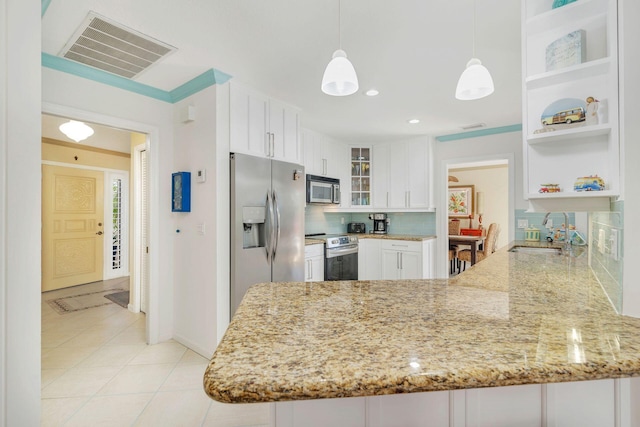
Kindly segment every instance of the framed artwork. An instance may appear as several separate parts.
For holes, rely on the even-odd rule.
[[[472,185],[465,186],[448,186],[448,213],[449,217],[468,217],[474,214],[473,208],[474,186]]]
[[[190,212],[190,200],[191,184],[190,186],[191,176],[190,172],[177,172],[172,174],[172,212]]]

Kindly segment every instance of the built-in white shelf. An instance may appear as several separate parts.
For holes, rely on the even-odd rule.
[[[610,57],[606,57],[561,69],[534,75],[526,78],[525,83],[528,90],[533,90],[558,84],[561,84],[585,78],[590,78],[599,75],[605,75],[609,72],[611,61]]]
[[[611,132],[611,126],[608,124],[601,124],[597,125],[569,128],[571,129],[553,131],[530,135],[526,138],[529,145],[555,143],[561,141],[568,143],[574,143],[581,142],[581,138],[591,137],[610,134]]]
[[[526,22],[526,30],[529,36],[563,26],[579,17],[592,16],[607,13],[607,0],[580,0],[555,9],[548,9],[529,18]],[[548,1],[548,5],[552,5],[552,1]]]
[[[528,199],[577,199],[584,198],[605,197],[609,198],[619,196],[619,194],[609,190],[605,190],[603,191],[586,191],[580,192],[566,191],[554,193],[531,193],[528,195]]]

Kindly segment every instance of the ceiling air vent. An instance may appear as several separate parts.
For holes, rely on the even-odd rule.
[[[473,123],[475,124],[470,124],[461,126],[462,129],[465,130],[469,130],[481,128],[485,127],[487,125],[484,123]]]
[[[80,27],[61,51],[60,56],[98,69],[131,79],[137,77],[144,71],[164,57],[175,51],[176,48],[133,30],[99,15],[91,11]]]

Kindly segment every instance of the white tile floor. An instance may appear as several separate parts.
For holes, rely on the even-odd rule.
[[[145,314],[135,314],[115,304],[64,314],[56,313],[46,301],[60,297],[105,289],[128,287],[128,278],[95,283],[49,292],[42,294],[42,426],[207,426],[224,427],[269,425],[270,409],[269,404],[228,405],[213,401],[203,392],[202,379],[208,361],[175,341],[166,342],[151,346],[145,344]]]

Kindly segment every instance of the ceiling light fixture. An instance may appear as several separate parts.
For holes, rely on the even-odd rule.
[[[420,123],[420,120],[418,119],[411,119],[407,121],[409,122],[407,123],[414,124]]]
[[[331,60],[325,69],[321,86],[321,90],[326,94],[334,96],[345,96],[350,95],[358,91],[359,86],[357,76],[354,67],[348,59],[345,51],[341,47],[341,1],[339,0],[338,26],[339,40],[339,49],[334,52]]]
[[[82,122],[71,120],[59,126],[60,131],[68,137],[76,142],[79,142],[89,137],[94,134],[94,130],[89,126]]]
[[[465,69],[459,79],[457,86],[455,95],[458,100],[473,100],[482,98],[487,96],[494,92],[494,84],[491,76],[487,68],[482,65],[480,60],[475,57],[476,16],[476,1],[474,0],[473,7],[473,57],[468,62]]]
[[[375,89],[370,89],[366,91],[365,94],[366,95],[370,97],[377,96],[379,93],[379,91]]]

